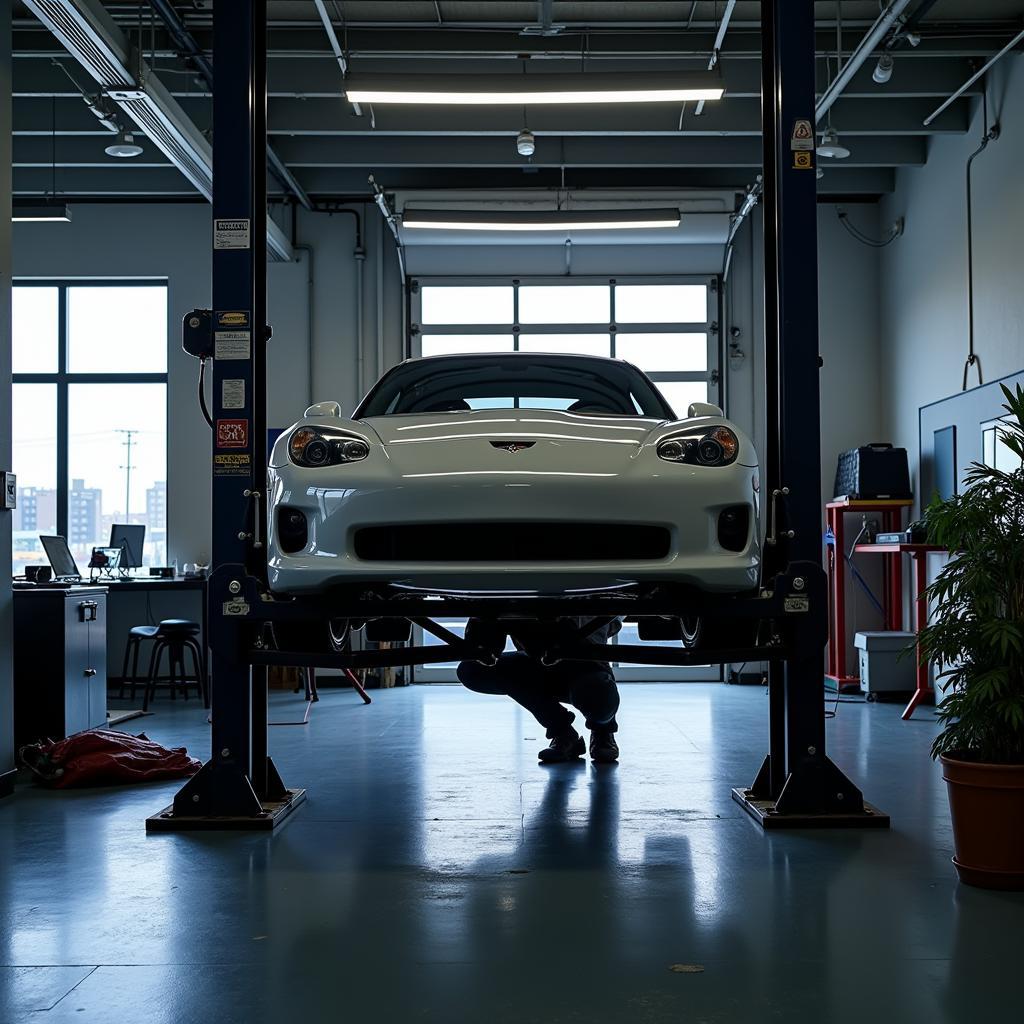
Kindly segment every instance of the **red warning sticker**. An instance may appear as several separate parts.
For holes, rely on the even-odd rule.
[[[216,424],[216,438],[217,448],[228,449],[247,448],[249,441],[249,421],[245,419],[217,419]]]

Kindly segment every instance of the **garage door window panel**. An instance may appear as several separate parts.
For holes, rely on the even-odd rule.
[[[412,289],[413,353],[427,355],[485,352],[565,353],[622,358],[647,373],[678,416],[685,416],[690,402],[718,400],[717,383],[709,396],[709,382],[718,361],[715,337],[710,330],[718,297],[707,281],[650,279],[507,280],[434,278]],[[719,666],[645,666],[618,664],[615,670],[620,681],[711,679],[720,678]],[[549,391],[531,395],[521,390],[516,395],[467,398],[470,409],[513,408],[568,409],[574,401]],[[456,662],[416,669],[417,679],[428,682],[454,682]],[[618,642],[639,643],[635,627],[627,624]],[[445,624],[461,635],[466,620],[449,620]],[[634,395],[629,398],[635,414],[641,414],[645,404]],[[467,310],[486,308],[486,312],[474,322]],[[424,633],[423,643],[438,642]]]

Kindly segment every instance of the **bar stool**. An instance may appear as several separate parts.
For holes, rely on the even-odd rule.
[[[130,697],[134,701],[138,682],[148,682],[148,677],[140,680],[139,673],[139,660],[140,652],[143,641],[155,639],[159,630],[159,626],[149,625],[140,625],[131,628],[125,650],[118,699],[124,699],[126,686],[130,684]],[[129,662],[131,662],[131,674],[129,675]]]
[[[194,684],[206,707],[210,706],[206,684],[205,659],[197,639],[200,633],[200,623],[181,619],[167,619],[160,622],[155,635],[155,643],[151,657],[143,705],[143,710],[148,710],[150,700],[155,696],[157,684],[160,680],[160,664],[165,651],[168,659],[168,674],[165,678],[172,699],[176,699],[176,688],[181,687],[184,698],[188,699],[189,684]],[[185,666],[185,651],[191,652],[193,672],[187,673]]]

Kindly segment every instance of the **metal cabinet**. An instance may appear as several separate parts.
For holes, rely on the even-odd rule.
[[[44,738],[59,739],[74,733],[106,725],[106,589],[101,587],[74,587],[70,589],[19,590],[15,592],[14,607],[15,633],[14,653],[15,709],[15,739],[19,746]]]

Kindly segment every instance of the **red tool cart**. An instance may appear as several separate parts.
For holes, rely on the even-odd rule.
[[[860,678],[847,672],[846,586],[846,534],[845,523],[847,515],[879,514],[881,532],[894,533],[903,530],[903,512],[914,503],[908,499],[854,500],[843,498],[826,503],[826,529],[834,549],[828,561],[828,580],[830,600],[829,635],[826,675],[826,684],[833,683],[840,692],[859,691]],[[884,560],[884,588],[885,630],[902,630],[902,568],[900,556]]]

